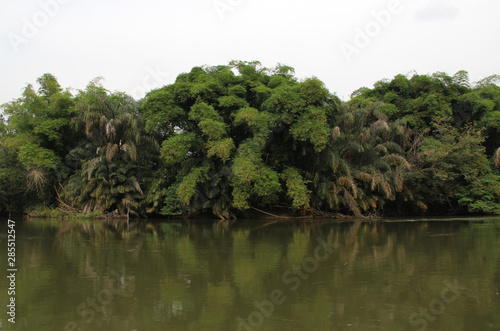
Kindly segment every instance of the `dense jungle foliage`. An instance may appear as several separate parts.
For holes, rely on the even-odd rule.
[[[52,74],[45,74],[37,80],[37,88],[28,84],[21,97],[2,106],[3,115],[0,120],[0,213],[23,212],[39,216],[50,211],[60,214],[123,215],[130,213],[137,216],[212,215],[222,218],[251,217],[255,212],[264,215],[329,216],[349,215],[356,217],[432,214],[500,214],[500,76],[494,75],[475,83],[470,83],[467,71],[461,71],[452,76],[439,72],[432,75],[399,75],[390,80],[380,80],[371,88],[362,88],[354,92],[348,102],[343,102],[316,77],[300,80],[295,77],[293,68],[283,65],[265,69],[259,62],[232,61],[229,65],[197,67],[178,76],[174,83],[152,91],[139,102],[124,93],[106,91],[98,78],[76,93],[63,89]]]

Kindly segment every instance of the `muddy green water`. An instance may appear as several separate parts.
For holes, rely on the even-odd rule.
[[[231,223],[196,221],[175,223],[158,221],[138,222],[106,221],[16,220],[16,324],[8,322],[9,278],[0,277],[1,330],[211,330],[500,330],[500,218],[477,218],[362,222],[314,221],[285,222],[239,221]],[[0,222],[0,239],[3,273],[7,276],[7,221]]]

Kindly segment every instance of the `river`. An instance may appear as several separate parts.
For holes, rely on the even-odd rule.
[[[16,220],[16,257],[15,324],[9,322],[7,313],[9,278],[0,277],[1,330],[104,330],[108,331],[195,330],[429,330],[500,330],[500,217],[482,218],[415,219],[365,221],[311,220],[274,222],[258,220],[226,222],[193,220],[189,222],[145,221],[93,221],[37,219]],[[2,219],[0,230],[1,259],[7,276],[7,221]]]

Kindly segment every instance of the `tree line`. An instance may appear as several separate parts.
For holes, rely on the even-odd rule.
[[[225,219],[260,215],[287,216],[397,216],[426,214],[500,214],[500,75],[493,75],[472,84],[466,71],[460,71],[452,76],[442,72],[426,75],[398,75],[391,80],[377,81],[372,88],[359,88],[346,103],[329,91],[318,78],[296,79],[293,68],[280,64],[273,68],[265,68],[258,62],[232,61],[227,65],[195,67],[188,73],[179,74],[174,83],[152,91],[139,101],[122,92],[109,92],[97,78],[75,93],[61,87],[53,74],[43,74],[37,81],[37,87],[28,84],[20,97],[2,106],[3,115],[0,120],[0,213],[19,212],[33,215],[74,213],[93,216],[130,214],[140,217],[166,215],[216,216]]]

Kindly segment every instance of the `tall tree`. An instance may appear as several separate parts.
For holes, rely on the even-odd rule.
[[[410,167],[403,154],[403,145],[406,128],[401,122],[389,122],[387,116],[379,110],[381,106],[380,102],[363,101],[356,104],[342,107],[336,121],[337,125],[332,132],[332,138],[324,152],[319,154],[316,162],[314,172],[308,173],[308,178],[313,183],[314,205],[319,209],[351,213],[358,217],[371,213],[379,213],[388,201],[394,201],[397,193],[403,191],[405,176]]]
[[[232,217],[235,211],[243,212],[253,207],[264,207],[280,201],[289,201],[294,208],[308,207],[310,196],[302,167],[307,164],[306,154],[311,156],[326,147],[330,131],[328,124],[339,101],[327,91],[322,82],[315,78],[299,82],[293,76],[293,68],[281,65],[271,69],[264,68],[257,62],[234,61],[228,66],[193,68],[190,73],[181,74],[173,84],[152,92],[146,96],[142,109],[149,132],[160,132],[163,139],[161,153],[163,161],[168,169],[177,169],[177,176],[170,179],[170,184],[165,192],[175,193],[174,199],[169,195],[165,200],[164,212],[185,211],[192,213],[210,211],[222,218]],[[294,157],[298,151],[302,157]]]
[[[39,87],[37,91],[32,85],[28,85],[24,90],[22,97],[1,106],[8,118],[2,139],[3,151],[11,155],[15,154],[18,161],[22,167],[27,191],[36,192],[33,203],[39,202],[49,204],[53,201],[55,194],[55,185],[68,176],[68,171],[63,162],[63,158],[73,145],[75,136],[72,125],[72,120],[75,115],[73,100],[70,92],[62,89],[54,76],[50,74],[44,74],[37,81]]]
[[[449,123],[440,121],[433,124],[438,135],[434,137],[430,136],[425,138],[420,145],[417,153],[413,160],[414,170],[410,175],[410,184],[415,192],[435,211],[452,212],[493,213],[497,215],[500,211],[500,178],[492,169],[485,153],[485,149],[482,145],[484,139],[480,129],[470,126],[460,130],[454,127]]]
[[[122,93],[110,93],[99,84],[99,80],[95,80],[88,85],[85,91],[81,91],[76,98],[76,107],[81,117],[81,126],[84,130],[86,138],[70,155],[82,155],[83,159],[77,171],[70,179],[66,187],[66,198],[72,201],[75,206],[82,208],[84,213],[95,211],[105,212],[116,211],[121,214],[139,211],[139,205],[142,199],[143,193],[139,180],[139,171],[140,158],[148,141],[148,137],[142,135],[142,124],[137,105],[133,99]]]

